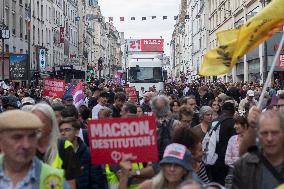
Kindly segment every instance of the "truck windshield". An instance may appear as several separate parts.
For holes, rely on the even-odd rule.
[[[135,67],[131,67],[129,71],[129,82],[136,83],[152,83],[163,82],[162,72],[162,68],[160,67],[141,67],[137,68]]]

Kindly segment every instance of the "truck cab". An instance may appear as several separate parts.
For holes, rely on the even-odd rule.
[[[164,80],[162,60],[158,57],[153,55],[154,56],[151,56],[143,54],[144,55],[134,55],[129,59],[128,64],[128,82],[129,86],[135,86],[136,90],[139,91],[143,86],[147,92],[148,91],[150,86],[151,87],[155,86],[157,91],[163,91],[164,85]]]

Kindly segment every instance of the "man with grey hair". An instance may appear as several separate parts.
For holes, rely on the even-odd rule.
[[[171,136],[173,131],[173,127],[175,120],[171,118],[170,104],[169,100],[166,96],[162,95],[160,95],[153,98],[151,106],[154,116],[156,116],[157,120],[157,133],[158,147],[159,159],[161,160],[165,149],[167,145],[171,144]]]
[[[167,97],[163,95],[159,95],[159,96],[154,97],[151,104],[151,108],[153,113],[157,118],[161,122],[168,118],[171,112],[170,109],[170,103],[168,97]]]
[[[260,114],[258,121],[257,133],[261,150],[261,151],[257,148],[250,150],[250,152],[241,157],[239,161],[235,164],[235,168],[233,174],[233,189],[239,189],[244,188],[248,189],[263,188],[275,188],[284,182],[284,150],[283,146],[284,142],[284,119],[283,115],[279,112],[271,111],[267,111]]]

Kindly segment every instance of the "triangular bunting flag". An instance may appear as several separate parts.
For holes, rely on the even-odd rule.
[[[120,17],[120,21],[124,21],[124,17]]]
[[[135,17],[131,17],[131,20],[135,20]]]
[[[189,19],[190,18],[189,15],[185,15],[185,19]]]
[[[109,17],[109,22],[113,22],[113,17]]]
[[[178,16],[174,16],[174,20],[177,20],[178,18]]]
[[[142,17],[142,21],[147,19],[146,18],[146,17]]]
[[[152,16],[152,19],[156,19],[156,16]]]
[[[167,19],[167,16],[163,16],[163,20]]]

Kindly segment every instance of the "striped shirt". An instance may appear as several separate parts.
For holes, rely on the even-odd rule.
[[[202,161],[200,164],[200,168],[198,172],[197,173],[202,182],[206,184],[211,182],[210,181],[207,175],[207,171],[206,170],[205,165]]]

